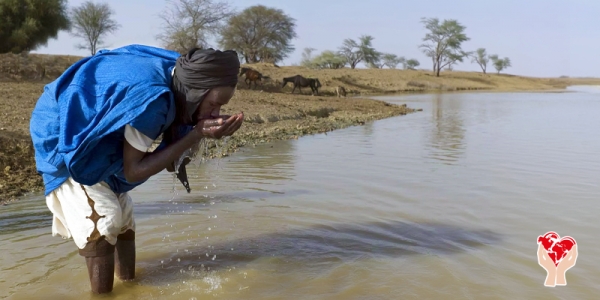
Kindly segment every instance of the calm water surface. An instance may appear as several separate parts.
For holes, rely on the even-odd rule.
[[[162,173],[131,193],[136,203],[138,259],[137,280],[132,283],[115,282],[114,299],[552,299],[596,299],[600,291],[600,251],[598,207],[600,160],[600,89],[593,87],[572,87],[568,93],[483,93],[379,97],[387,101],[424,109],[420,112],[324,134],[245,149],[231,156],[190,167],[193,193],[187,195],[178,181],[174,188],[172,176]],[[15,299],[90,299],[87,270],[72,241],[50,236],[50,218],[42,196],[36,195],[0,209],[0,296]],[[567,272],[567,287],[544,288],[545,271],[537,264],[536,237],[550,231],[574,237],[580,248],[576,266]]]

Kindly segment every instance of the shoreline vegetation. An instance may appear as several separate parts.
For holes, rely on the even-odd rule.
[[[352,126],[363,125],[368,122],[418,112],[404,104],[396,105],[366,97],[385,95],[407,95],[421,93],[473,92],[554,92],[563,91],[570,85],[600,85],[600,78],[539,78],[501,74],[484,74],[480,72],[445,71],[438,77],[430,70],[368,69],[312,69],[295,66],[279,66],[272,64],[258,63],[241,66],[254,69],[266,76],[257,87],[248,87],[242,75],[236,93],[228,106],[223,108],[223,114],[243,111],[247,117],[241,129],[226,142],[226,149],[217,150],[214,142],[209,142],[209,152],[204,156],[211,159],[218,155],[228,155],[243,147],[279,140],[296,139],[302,136],[323,133]],[[45,85],[54,80],[81,57],[71,56],[31,54],[26,55],[2,54],[0,61],[0,136],[0,204],[5,205],[30,193],[40,193],[44,190],[41,176],[37,174],[29,130],[30,115]],[[282,87],[282,78],[297,75],[319,79],[322,85],[318,95],[312,96],[309,86],[290,95],[293,86]],[[339,86],[344,87],[348,97],[337,97],[335,90]]]

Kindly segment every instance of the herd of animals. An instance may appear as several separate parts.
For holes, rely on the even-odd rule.
[[[306,78],[300,75],[295,75],[295,76],[283,78],[282,83],[282,88],[286,86],[289,83],[293,85],[292,95],[297,87],[302,94],[301,88],[310,87],[313,95],[318,95],[318,89],[322,86],[320,82],[317,78]],[[256,88],[258,82],[262,83],[262,79],[270,79],[270,77],[263,75],[259,72],[250,68],[242,67],[239,76],[246,76],[244,81],[248,87],[251,87],[254,81],[254,88]],[[342,86],[337,86],[335,89],[337,97],[346,97],[346,89]]]

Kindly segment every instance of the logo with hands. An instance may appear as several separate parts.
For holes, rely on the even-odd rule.
[[[556,232],[548,232],[542,236],[539,236],[537,240],[538,248],[537,255],[539,265],[546,270],[547,276],[544,285],[548,287],[563,286],[567,285],[566,278],[566,272],[576,264],[578,253],[577,245],[575,239],[569,236],[560,237]]]

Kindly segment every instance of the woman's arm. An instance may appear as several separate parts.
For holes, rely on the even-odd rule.
[[[172,169],[173,162],[179,158],[184,152],[195,144],[199,143],[203,137],[220,138],[225,135],[230,135],[239,129],[243,120],[243,114],[235,115],[225,120],[221,118],[208,120],[201,120],[194,129],[182,138],[161,150],[149,153],[140,151],[135,148],[125,140],[124,145],[124,161],[124,173],[125,177],[128,182],[138,182],[146,179],[160,172],[166,168]]]
[[[124,143],[124,173],[125,177],[128,182],[136,182],[144,180],[160,172],[171,165],[188,149],[200,141],[203,136],[198,130],[192,130],[181,139],[159,151],[155,151],[150,153],[140,151],[134,148],[126,139]]]

